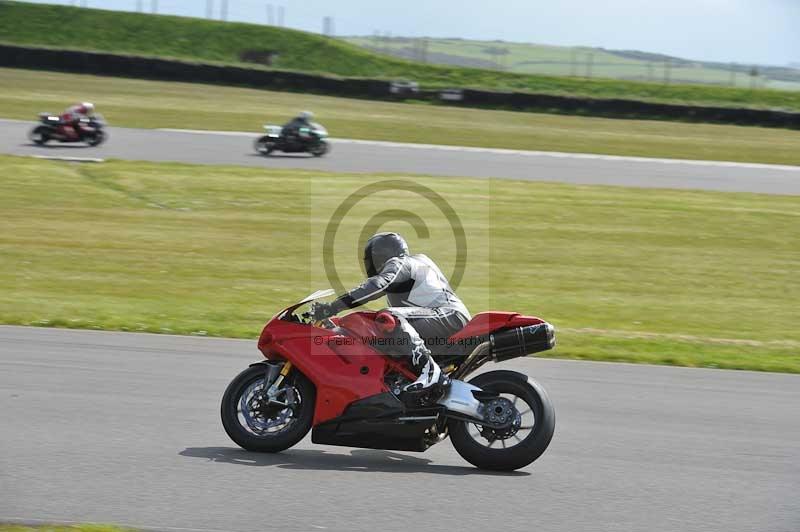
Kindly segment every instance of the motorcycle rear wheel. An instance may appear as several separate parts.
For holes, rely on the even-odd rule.
[[[259,363],[243,371],[228,385],[221,402],[221,419],[226,432],[233,441],[241,447],[249,451],[274,453],[290,448],[304,438],[312,426],[315,402],[315,386],[297,370],[293,369],[281,385],[285,393],[290,386],[296,401],[291,408],[267,407],[262,409],[268,413],[250,411],[248,406],[254,404],[250,394],[262,392],[265,367]],[[269,426],[280,416],[285,416],[289,420],[282,429],[279,424]],[[271,427],[278,429],[270,432]]]
[[[29,133],[29,137],[31,141],[40,146],[45,144],[49,140],[49,136],[47,132],[49,128],[45,126],[37,126]]]
[[[450,437],[456,451],[468,462],[481,469],[504,471],[516,470],[528,465],[537,459],[547,448],[553,436],[555,427],[555,410],[546,393],[540,385],[523,374],[511,371],[492,371],[477,376],[469,382],[483,390],[521,399],[514,402],[514,407],[522,420],[533,418],[533,424],[523,438],[518,438],[516,429],[499,435],[490,430],[480,429],[474,424],[458,420],[450,420],[448,424]],[[501,442],[498,446],[494,448],[494,442]],[[486,444],[478,440],[485,439]],[[520,430],[526,427],[518,426]]]
[[[271,138],[267,136],[264,136],[259,138],[255,141],[254,146],[256,152],[264,156],[268,156],[275,150],[276,146],[276,142]]]

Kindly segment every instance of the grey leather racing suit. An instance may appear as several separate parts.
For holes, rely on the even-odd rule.
[[[377,274],[365,280],[362,284],[336,299],[332,304],[332,310],[337,312],[345,308],[353,308],[386,295],[389,304],[388,311],[397,318],[399,327],[396,333],[398,339],[396,355],[411,355],[414,367],[421,371],[430,358],[430,346],[438,345],[465,326],[471,317],[466,307],[454,292],[445,276],[434,262],[423,253],[390,258]]]

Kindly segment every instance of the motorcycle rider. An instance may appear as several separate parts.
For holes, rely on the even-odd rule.
[[[93,116],[95,111],[95,107],[93,103],[89,102],[84,102],[74,105],[66,109],[60,116],[62,129],[67,138],[72,139],[77,138],[81,129],[80,120],[83,118],[89,118]]]
[[[299,130],[304,127],[311,127],[311,120],[314,116],[311,111],[302,111],[299,115],[295,117],[283,126],[282,132],[285,137],[293,140],[299,136]]]
[[[414,382],[405,386],[404,391],[412,394],[426,393],[438,384],[440,391],[446,383],[446,379],[425,343],[439,343],[464,327],[471,318],[467,308],[454,292],[445,276],[434,262],[424,254],[411,255],[407,243],[401,235],[391,232],[374,234],[366,243],[363,260],[369,278],[355,288],[340,296],[330,304],[318,303],[314,310],[314,319],[325,319],[347,308],[354,308],[386,295],[390,306],[386,310],[396,318],[397,354],[411,357],[412,366],[420,375]]]

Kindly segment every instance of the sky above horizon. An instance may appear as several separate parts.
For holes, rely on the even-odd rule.
[[[323,16],[333,16],[337,35],[370,35],[377,31],[398,36],[462,37],[472,39],[499,40],[570,46],[574,45],[647,51],[698,60],[779,65],[800,62],[800,0],[671,0],[667,2],[654,2],[646,0],[609,0],[602,2],[591,0],[506,0],[490,3],[485,0],[405,0],[392,2],[365,0],[228,0],[229,19],[257,23],[267,23],[267,4],[284,7],[286,27],[321,33]],[[157,0],[160,13],[205,17],[208,0]],[[89,7],[134,11],[140,1],[149,12],[153,0],[85,0]],[[30,0],[37,3],[80,4],[81,0]],[[219,16],[220,0],[213,0],[215,18]]]

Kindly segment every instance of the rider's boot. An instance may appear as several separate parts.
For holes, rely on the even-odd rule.
[[[431,404],[437,400],[443,395],[448,384],[449,380],[435,361],[427,348],[415,346],[415,351],[412,357],[412,364],[415,370],[419,372],[419,377],[413,382],[405,386],[401,398],[409,405],[419,406],[423,404]]]

